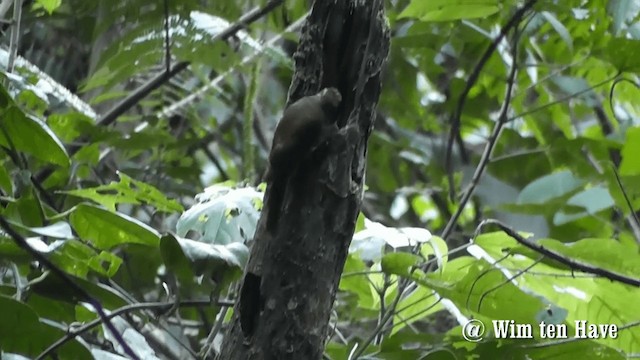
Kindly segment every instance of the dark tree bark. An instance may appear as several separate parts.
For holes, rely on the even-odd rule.
[[[256,232],[239,299],[235,308],[234,317],[223,342],[221,359],[274,359],[321,359],[325,343],[329,335],[328,321],[362,201],[368,139],[372,129],[380,90],[381,74],[389,49],[389,34],[381,0],[316,0],[304,27],[298,49],[294,56],[296,69],[289,92],[289,104],[302,97],[311,95],[326,87],[336,87],[343,96],[336,121],[340,130],[328,139],[325,146],[317,150],[288,176],[281,202],[272,198],[273,183],[268,184],[261,218]],[[278,226],[269,231],[266,220],[272,212],[277,212]]]

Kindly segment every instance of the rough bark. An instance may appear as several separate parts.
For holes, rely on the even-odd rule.
[[[328,321],[362,201],[368,139],[373,127],[376,106],[380,92],[380,75],[389,50],[389,34],[381,0],[317,0],[303,29],[299,46],[295,56],[296,69],[289,92],[289,104],[302,97],[314,94],[326,87],[337,87],[343,98],[336,121],[341,131],[329,139],[325,147],[291,174],[287,183],[281,207],[276,210],[270,197],[271,183],[267,188],[262,215],[256,232],[239,299],[236,305],[233,319],[224,339],[220,359],[321,359],[325,343],[329,335]],[[279,211],[279,222],[275,231],[267,232],[266,219],[272,211]]]

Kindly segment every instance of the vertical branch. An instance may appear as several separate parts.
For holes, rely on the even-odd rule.
[[[248,81],[247,90],[246,88],[243,110],[242,155],[243,155],[242,176],[246,179],[251,178],[255,169],[255,150],[252,141],[254,137],[253,126],[255,115],[254,107],[258,92],[260,80],[260,74],[261,70],[260,61],[257,61],[252,68],[251,77]]]
[[[15,60],[17,56],[17,51],[19,42],[20,26],[21,22],[22,6],[22,0],[15,0],[14,3],[13,19],[11,29],[8,66],[7,67],[7,72],[11,73],[14,70]]]
[[[165,20],[164,18],[165,44],[165,73],[169,73],[171,69],[171,59],[170,38],[170,33],[169,29],[170,25],[170,16],[168,2],[170,0],[164,0],[164,14]]]

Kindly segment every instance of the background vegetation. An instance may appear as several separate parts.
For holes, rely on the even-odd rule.
[[[495,359],[627,358],[640,356],[640,157],[639,83],[640,59],[640,4],[634,1],[396,0],[384,2],[392,33],[392,45],[368,156],[367,185],[362,213],[341,282],[325,356],[332,359],[456,359],[468,357]],[[2,358],[113,359],[127,358],[200,359],[217,354],[237,291],[236,278],[242,271],[261,205],[262,187],[256,186],[264,170],[273,129],[282,111],[293,69],[292,56],[308,2],[251,0],[229,1],[185,0],[180,1],[46,0],[26,1],[18,7],[0,0],[2,27],[0,110],[0,352]],[[534,339],[496,339],[490,323],[501,318],[534,325]],[[576,320],[618,325],[618,337],[572,338]],[[482,342],[465,342],[461,326],[472,317],[488,324]],[[570,339],[540,339],[537,323],[567,324]]]

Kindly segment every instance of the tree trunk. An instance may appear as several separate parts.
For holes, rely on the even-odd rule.
[[[380,75],[389,50],[389,34],[381,0],[316,0],[303,29],[299,47],[294,56],[296,69],[289,92],[289,104],[302,97],[314,94],[323,88],[336,87],[343,96],[336,122],[340,130],[329,138],[324,148],[314,152],[312,158],[291,171],[281,201],[272,200],[273,183],[268,184],[261,218],[258,224],[240,295],[236,305],[233,319],[224,339],[220,359],[274,359],[321,359],[326,340],[330,334],[328,322],[362,200],[368,139],[371,132],[380,90]],[[277,211],[277,227],[268,231],[266,218]]]

